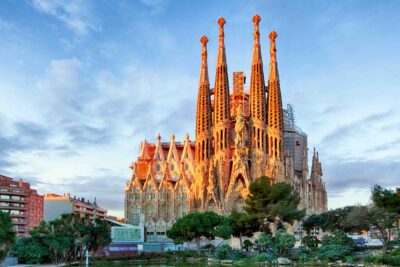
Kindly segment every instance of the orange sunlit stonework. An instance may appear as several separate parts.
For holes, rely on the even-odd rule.
[[[271,177],[273,182],[286,182],[292,185],[301,197],[300,208],[306,209],[308,214],[319,213],[327,209],[327,197],[325,185],[322,179],[322,168],[318,156],[315,152],[312,161],[312,172],[308,174],[307,149],[307,136],[303,133],[298,133],[290,124],[290,110],[283,110],[276,54],[276,32],[270,32],[270,65],[267,86],[265,82],[261,46],[262,41],[259,28],[261,17],[257,14],[253,17],[254,29],[254,41],[249,90],[245,90],[246,77],[243,72],[233,72],[233,91],[230,90],[224,39],[224,18],[218,18],[219,32],[216,71],[214,88],[210,88],[207,59],[207,44],[209,39],[205,36],[201,37],[201,62],[196,115],[195,141],[191,141],[187,133],[183,142],[176,142],[173,133],[169,142],[162,142],[159,134],[155,144],[144,141],[137,161],[132,164],[132,175],[125,189],[125,217],[128,223],[137,224],[142,214],[145,214],[145,227],[152,232],[164,232],[180,217],[192,211],[211,210],[221,214],[229,214],[232,209],[241,210],[248,193],[250,183],[261,176]],[[284,122],[284,118],[289,118],[288,127]]]

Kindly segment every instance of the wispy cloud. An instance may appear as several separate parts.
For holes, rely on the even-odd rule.
[[[393,124],[393,121],[397,113],[393,110],[389,110],[382,112],[374,113],[368,116],[365,116],[348,123],[338,126],[326,134],[318,145],[325,155],[329,157],[331,161],[338,160],[350,160],[358,159],[360,160],[379,159],[392,156],[399,153],[381,153],[383,147],[390,148],[390,142],[393,142],[393,139],[399,138],[398,132],[392,129],[390,130],[382,131],[382,128],[387,128],[387,124]],[[381,150],[374,148],[381,147]],[[375,137],[379,134],[379,138]]]
[[[166,7],[169,1],[167,0],[140,0],[143,4],[149,8],[151,13],[156,15],[157,14],[163,13],[166,9]]]
[[[51,192],[59,194],[70,193],[74,196],[83,197],[87,200],[93,201],[96,197],[99,206],[108,210],[111,211],[111,215],[115,214],[115,211],[119,211],[123,207],[124,193],[124,185],[126,180],[124,177],[118,176],[112,171],[108,169],[98,170],[97,175],[87,176],[61,177],[59,181],[54,182],[39,178],[30,179],[31,185],[43,192]],[[101,183],[101,190],[97,190],[99,187],[99,183]]]
[[[46,126],[42,125],[29,121],[18,121],[13,124],[11,134],[4,131],[0,132],[0,170],[6,170],[11,167],[18,163],[14,161],[12,156],[18,153],[23,152],[31,152],[40,151],[51,150],[52,146],[49,142],[50,130]]]
[[[392,187],[399,186],[400,168],[400,163],[398,160],[389,158],[382,160],[377,160],[355,161],[351,162],[343,161],[339,161],[329,164],[324,164],[324,175],[331,178],[327,182],[327,187],[331,195],[336,195],[341,193],[345,187],[348,189],[353,188],[359,190],[368,190],[375,184],[379,184],[385,187]]]
[[[56,1],[48,0],[33,0],[33,4],[34,8],[43,13],[54,17],[63,23],[76,34],[82,36],[87,34],[91,31],[97,31],[101,30],[101,25],[95,20],[90,8],[88,1],[78,0],[71,0],[73,1],[63,0]]]
[[[396,161],[400,156],[398,140],[400,128],[398,99],[399,69],[399,28],[393,27],[399,19],[399,6],[388,1],[378,7],[368,2],[361,6],[358,1],[344,1],[332,3],[323,1],[306,1],[308,3],[251,1],[230,1],[228,7],[225,1],[189,1],[150,0],[128,1],[63,0],[30,0],[26,1],[5,1],[0,10],[0,57],[1,84],[0,127],[0,171],[14,177],[25,177],[40,184],[42,193],[58,190],[86,197],[105,195],[102,191],[106,186],[112,208],[122,210],[124,181],[131,174],[126,165],[137,157],[137,147],[142,138],[153,140],[158,132],[166,142],[173,130],[179,140],[186,132],[193,133],[194,127],[200,51],[199,37],[204,34],[210,37],[209,49],[210,79],[214,79],[218,32],[215,20],[220,16],[227,17],[226,42],[230,76],[232,71],[243,70],[249,79],[252,45],[252,16],[257,12],[263,17],[262,28],[263,43],[267,41],[267,32],[275,28],[279,33],[279,61],[283,102],[295,104],[298,124],[308,135],[310,145],[319,148],[330,196],[336,203],[350,201],[361,192],[367,194],[375,181],[373,177],[384,177],[385,181],[391,180],[389,170],[396,174]],[[264,43],[264,64],[264,68],[268,67],[268,44]],[[95,170],[100,166],[108,168],[108,172]],[[82,182],[82,190],[73,184]],[[101,187],[97,185],[107,179]]]

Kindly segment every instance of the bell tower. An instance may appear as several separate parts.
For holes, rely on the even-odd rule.
[[[213,134],[214,138],[214,161],[216,180],[219,187],[219,198],[220,200],[224,199],[225,194],[229,180],[230,172],[230,160],[229,155],[230,143],[230,100],[229,85],[227,64],[224,40],[224,24],[227,22],[222,17],[218,19],[219,29],[219,41],[217,59],[214,92],[214,110],[213,114],[214,118],[214,130]]]
[[[283,145],[284,143],[283,136],[283,116],[282,101],[279,76],[277,64],[276,49],[276,39],[278,35],[275,31],[272,31],[269,36],[270,40],[270,66],[268,86],[267,108],[268,146],[269,163],[268,170],[269,175],[277,181],[284,181],[283,159],[284,151]]]
[[[254,24],[254,42],[252,64],[251,72],[250,91],[249,101],[250,103],[250,113],[252,125],[251,132],[252,155],[251,174],[253,180],[265,174],[267,155],[267,129],[266,125],[267,121],[266,102],[266,91],[263,68],[263,65],[261,53],[260,40],[259,23],[261,19],[260,15],[255,15],[252,20]]]
[[[200,206],[201,207],[204,202],[208,180],[209,161],[211,156],[212,136],[211,100],[210,95],[210,86],[208,73],[207,54],[207,45],[208,39],[206,36],[202,36],[200,40],[202,45],[201,58],[201,64],[199,84],[197,103],[196,120],[196,133],[195,150],[196,176],[194,187],[194,194],[196,197],[195,205]]]

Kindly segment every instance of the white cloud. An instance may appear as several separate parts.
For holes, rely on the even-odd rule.
[[[53,16],[62,22],[75,33],[81,36],[85,35],[91,31],[97,31],[101,30],[101,27],[95,20],[92,13],[87,1],[77,0],[70,1],[64,0],[55,1],[51,0],[33,0],[33,6],[39,11],[45,14]]]

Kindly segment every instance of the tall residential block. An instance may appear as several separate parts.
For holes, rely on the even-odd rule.
[[[16,181],[12,178],[0,175],[0,209],[1,211],[10,213],[13,225],[17,234],[21,236],[27,236],[29,231],[38,225],[43,219],[43,196],[38,194],[36,190],[31,188],[29,183],[25,182],[21,179]]]

